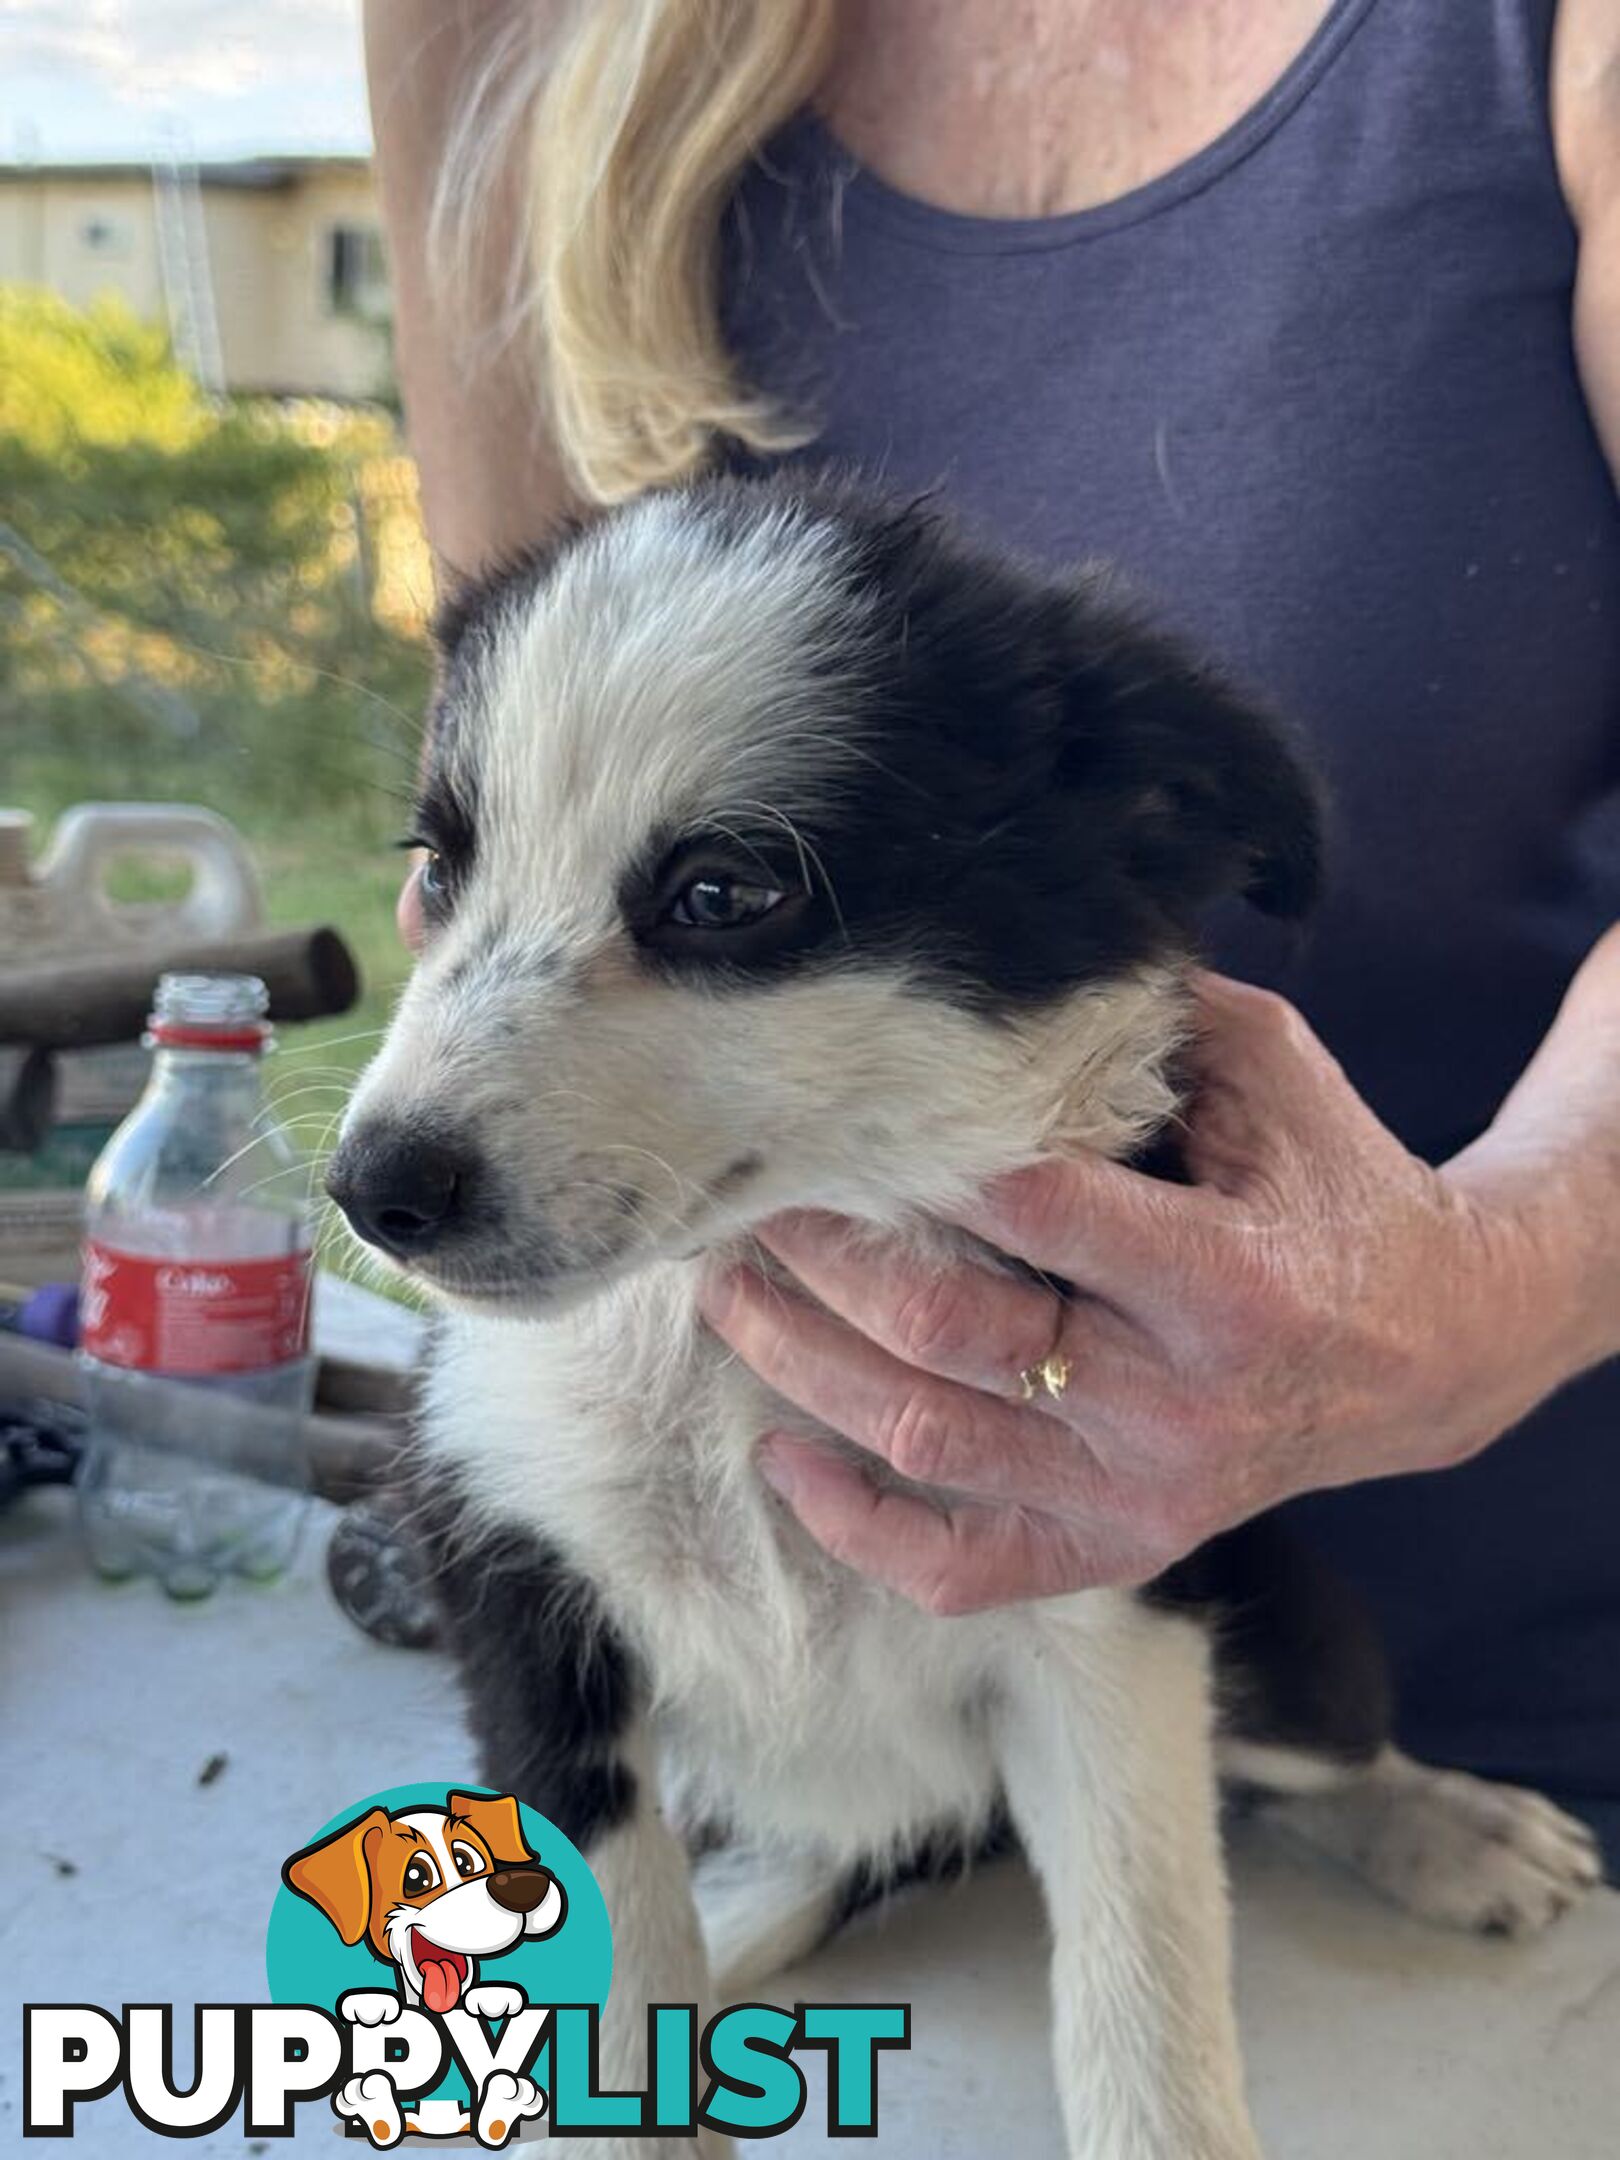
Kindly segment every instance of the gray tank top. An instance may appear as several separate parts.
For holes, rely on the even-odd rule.
[[[850,463],[906,492],[937,488],[978,526],[1058,564],[1098,553],[1124,565],[1160,612],[1302,724],[1332,794],[1330,897],[1307,945],[1290,952],[1257,921],[1218,924],[1215,957],[1231,970],[1277,983],[1302,1006],[1378,1112],[1413,1146],[1439,1160],[1481,1129],[1536,1045],[1580,956],[1620,911],[1620,505],[1576,377],[1570,330],[1576,239],[1557,178],[1547,109],[1553,0],[1336,0],[1313,40],[1267,95],[1211,146],[1161,179],[1094,210],[1034,221],[964,218],[903,197],[866,172],[808,115],[773,144],[739,191],[727,235],[723,306],[745,372],[820,423],[807,458]],[[1301,1511],[1378,1597],[1399,1646],[1409,1737],[1434,1753],[1620,1802],[1620,1367],[1578,1385],[1466,1472],[1337,1494]]]

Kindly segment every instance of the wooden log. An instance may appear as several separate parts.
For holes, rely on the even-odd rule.
[[[325,927],[251,934],[213,942],[182,944],[133,958],[80,960],[0,969],[0,1042],[50,1049],[78,1049],[132,1041],[143,1033],[159,974],[170,972],[238,972],[260,976],[269,990],[272,1020],[304,1020],[340,1014],[352,1008],[360,992],[357,968],[346,943],[334,929]]]
[[[397,1477],[407,1435],[403,1419],[313,1415],[303,1420],[295,1448],[288,1448],[285,1421],[275,1413],[225,1393],[149,1376],[150,1384],[129,1399],[128,1438],[164,1452],[182,1454],[213,1468],[242,1473],[279,1486],[308,1486],[323,1497],[341,1504],[388,1487]],[[72,1352],[18,1336],[0,1333],[0,1402],[41,1401],[81,1409],[86,1405],[85,1375]]]
[[[362,1363],[352,1358],[331,1355],[323,1350],[318,1357],[316,1399],[318,1408],[343,1415],[402,1417],[409,1414],[414,1400],[414,1382],[411,1373],[389,1366]]]
[[[56,1075],[53,1054],[42,1048],[0,1047],[0,1150],[30,1154],[42,1144],[52,1125],[56,1096]]]

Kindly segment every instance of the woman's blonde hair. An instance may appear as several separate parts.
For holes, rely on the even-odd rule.
[[[719,236],[726,205],[749,158],[811,95],[829,64],[836,0],[573,0],[560,18],[529,3],[478,68],[452,133],[435,200],[432,249],[442,282],[465,293],[492,206],[510,187],[514,163],[525,173],[517,219],[522,241],[509,272],[500,331],[525,338],[536,358],[556,444],[571,481],[585,499],[605,505],[699,470],[722,437],[767,452],[805,441],[809,431],[741,381],[723,340],[719,316]]]

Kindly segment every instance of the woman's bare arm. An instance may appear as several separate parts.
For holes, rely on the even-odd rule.
[[[1445,1168],[1449,1182],[1485,1212],[1505,1207],[1515,1213],[1554,1281],[1563,1280],[1560,1379],[1620,1350],[1620,929],[1618,924],[1601,939],[1577,972],[1551,1030],[1484,1135]]]
[[[1600,436],[1620,482],[1620,13],[1611,0],[1560,0],[1553,56],[1553,125],[1564,189],[1580,233],[1580,259],[1575,303],[1574,338],[1583,385]]]
[[[397,363],[410,442],[419,468],[426,526],[441,578],[469,575],[540,536],[571,506],[566,484],[546,436],[539,402],[524,352],[481,336],[499,322],[503,266],[510,256],[513,195],[494,205],[467,321],[449,322],[430,280],[427,257],[431,205],[455,117],[480,57],[509,17],[513,0],[365,0],[364,26],[377,166],[395,302]],[[557,0],[520,0],[527,6],[555,5]]]

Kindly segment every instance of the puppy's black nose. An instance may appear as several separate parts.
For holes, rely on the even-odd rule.
[[[344,1141],[327,1167],[326,1188],[362,1239],[397,1257],[407,1259],[430,1251],[461,1218],[469,1171],[465,1154],[440,1140],[402,1133],[367,1133],[364,1128]]]
[[[502,1909],[513,1913],[528,1913],[540,1905],[549,1891],[552,1878],[541,1868],[509,1867],[498,1869],[490,1875],[489,1894]]]

